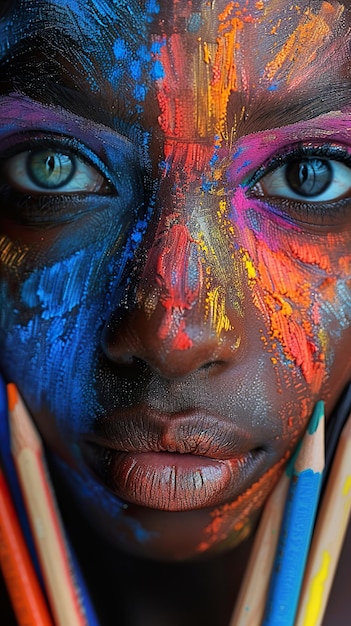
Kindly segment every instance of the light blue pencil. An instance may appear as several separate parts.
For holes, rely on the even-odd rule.
[[[293,626],[297,609],[302,582],[318,504],[325,457],[324,430],[324,402],[318,402],[313,413],[311,420],[294,463],[274,564],[268,593],[263,626]]]

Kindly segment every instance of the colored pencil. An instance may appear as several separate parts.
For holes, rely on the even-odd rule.
[[[324,463],[324,402],[318,402],[315,409],[296,459],[289,487],[269,588],[263,622],[263,626],[293,626],[297,609],[300,591],[318,503]]]
[[[0,468],[0,565],[16,618],[19,626],[52,626],[52,621],[26,546],[3,471]]]
[[[322,622],[348,525],[351,515],[351,416],[350,416],[341,434],[316,523],[302,588],[300,602],[297,615],[296,626],[319,626]]]
[[[6,385],[0,374],[0,462],[17,516],[26,544],[28,550],[39,582],[43,590],[44,587],[36,551],[27,516],[19,482],[14,462],[12,457],[11,450],[10,433],[8,415],[8,401]]]
[[[272,570],[275,552],[278,541],[280,527],[283,515],[284,505],[289,485],[289,476],[285,470],[280,479],[267,500],[264,507],[252,548],[231,621],[229,626],[260,626],[264,612],[270,574]]]
[[[9,410],[12,450],[23,493],[45,583],[49,602],[56,626],[86,626],[86,621],[72,575],[71,566],[64,537],[64,533],[51,483],[43,459],[43,451],[41,441],[22,400],[14,384],[9,384],[8,389],[10,412]]]

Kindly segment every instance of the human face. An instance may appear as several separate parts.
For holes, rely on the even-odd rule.
[[[101,2],[94,0],[21,1],[2,21],[1,174],[1,368],[7,380],[16,382],[48,447],[57,479],[63,480],[88,520],[118,547],[152,558],[192,558],[238,544],[250,531],[263,504],[305,428],[317,399],[324,399],[328,415],[350,376],[351,256],[351,106],[348,68],[350,10],[340,2],[306,1],[291,5],[282,0]]]

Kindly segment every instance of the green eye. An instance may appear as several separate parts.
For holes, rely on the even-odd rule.
[[[28,178],[35,184],[49,190],[54,190],[59,189],[68,183],[72,178],[75,172],[76,168],[73,158],[68,155],[51,150],[42,150],[38,152],[29,152],[26,166]]]
[[[25,150],[13,156],[5,162],[2,171],[8,183],[17,190],[24,193],[54,195],[73,194],[71,193],[84,194],[94,193],[99,194],[111,194],[111,186],[103,174],[93,165],[68,151],[64,152],[52,146],[44,146],[36,149]]]

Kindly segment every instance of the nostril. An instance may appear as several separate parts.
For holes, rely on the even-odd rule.
[[[202,365],[199,369],[200,372],[202,370],[205,371],[217,368],[218,369],[224,366],[225,364],[225,362],[220,360],[217,361],[215,360],[211,361],[209,361]]]
[[[213,368],[213,367],[215,364],[215,362],[211,361],[209,362],[208,362],[202,365],[203,366],[199,369],[205,370],[209,370],[207,369]]]

